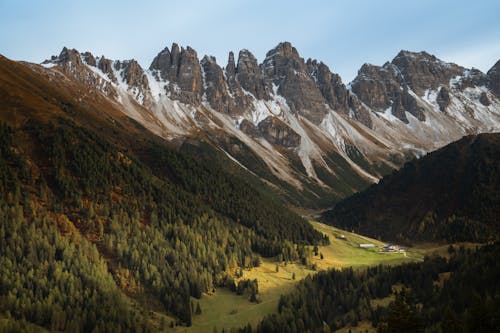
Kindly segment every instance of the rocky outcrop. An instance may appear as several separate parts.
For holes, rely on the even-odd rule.
[[[463,75],[465,70],[463,67],[450,63],[446,63],[438,59],[433,55],[431,55],[426,52],[418,52],[400,51],[396,57],[392,60],[392,64],[396,66],[404,79],[405,84],[409,86],[417,95],[422,96],[426,89],[437,89],[442,85],[448,85],[451,78],[457,76]]]
[[[251,97],[244,93],[240,83],[236,78],[236,74],[237,70],[234,58],[234,53],[230,51],[228,59],[228,63],[225,69],[226,80],[230,95],[232,96],[235,107],[234,112],[241,112],[251,107],[252,101]]]
[[[246,119],[243,119],[239,126],[240,130],[244,133],[251,136],[256,137],[260,136],[260,134],[259,130],[253,123]]]
[[[489,82],[488,76],[479,70],[474,68],[465,71],[464,75],[454,82],[453,86],[458,89],[463,90],[467,88],[482,86],[487,86]]]
[[[305,62],[299,55],[296,49],[287,42],[279,44],[277,47],[267,53],[264,61],[262,67],[266,80],[270,86],[274,85],[277,89],[277,93],[286,98],[288,104],[293,112],[299,113],[314,123],[320,123],[327,111],[325,107],[326,101],[320,91],[314,80],[308,72]]]
[[[358,72],[357,76],[351,84],[351,89],[360,100],[375,111],[382,112],[390,108],[392,115],[404,122],[409,123],[405,112],[408,112],[421,121],[425,121],[425,115],[423,109],[418,103],[416,99],[410,92],[410,88],[406,83],[405,79],[399,68],[390,62],[381,67],[368,64],[364,64]]]
[[[204,74],[205,90],[205,95],[212,108],[223,113],[231,113],[231,110],[234,109],[234,104],[228,93],[224,76],[223,71],[217,63],[215,57],[205,56],[201,62]]]
[[[489,106],[491,105],[491,101],[489,99],[487,95],[487,93],[483,92],[482,92],[479,99],[480,103],[485,106]]]
[[[112,64],[113,66],[113,61],[109,59],[106,59],[103,55],[101,58],[100,56],[98,63],[97,62],[97,67],[105,74],[114,82],[116,82],[116,78],[113,71]]]
[[[401,78],[391,69],[386,68],[387,65],[383,67],[368,64],[364,64],[358,72],[358,74],[351,84],[351,88],[358,98],[369,107],[376,111],[383,111],[392,105],[392,99],[401,92]]]
[[[167,88],[171,98],[176,99],[184,103],[195,105],[200,105],[203,92],[203,85],[200,62],[199,62],[196,51],[189,47],[179,49],[178,45],[173,43],[171,53],[167,47],[157,55],[150,66],[150,70],[155,71],[157,76],[168,82]]]
[[[298,147],[300,144],[301,138],[299,134],[298,134],[281,120],[273,116],[269,116],[258,124],[258,128],[260,132],[265,139],[271,143],[285,147]]]
[[[50,60],[46,60],[42,64],[55,64],[59,70],[66,75],[74,77],[77,80],[84,86],[93,90],[97,87],[102,92],[109,96],[116,97],[116,91],[110,83],[96,76],[86,65],[93,66],[98,62],[90,52],[86,52],[81,55],[77,50],[64,47],[58,56],[52,56]]]
[[[496,63],[487,73],[487,74],[489,81],[488,86],[493,92],[497,97],[500,97],[500,60],[496,62]]]
[[[233,80],[235,77],[236,71],[236,67],[235,63],[234,54],[232,51],[230,51],[228,57],[228,62],[225,68],[225,70],[226,76],[228,81]]]
[[[140,87],[146,89],[149,87],[147,77],[144,73],[143,69],[137,62],[137,61],[132,59],[132,60],[120,62],[121,61],[117,61],[115,65],[118,71],[122,71],[122,77],[124,81],[131,87]]]
[[[84,62],[91,66],[96,67],[96,60],[92,53],[88,52],[85,52],[81,54],[82,58],[83,58]]]
[[[351,116],[355,119],[369,128],[372,128],[373,123],[371,118],[370,111],[364,106],[356,95],[350,94],[349,99],[349,105],[350,107],[349,116]]]
[[[239,52],[238,61],[236,72],[237,79],[243,89],[244,89],[253,95],[255,98],[260,99],[269,100],[269,94],[268,89],[266,89],[265,83],[260,71],[260,68],[257,60],[251,52],[245,49]]]
[[[335,111],[358,120],[366,126],[370,128],[372,127],[372,122],[368,109],[362,105],[356,96],[351,94],[347,88],[343,83],[339,75],[331,72],[326,64],[309,59],[306,63],[309,74],[312,76],[321,92],[328,105]]]
[[[405,112],[407,111],[413,114],[418,118],[422,118],[422,114],[418,108],[417,104],[413,97],[408,93],[408,88],[403,82],[402,78],[397,69],[393,65],[386,63],[383,67],[369,64],[364,64],[358,72],[357,76],[351,84],[351,89],[362,102],[375,111],[382,112],[390,108],[393,115],[408,124],[408,121]]]
[[[245,119],[243,119],[239,126],[240,130],[247,135],[254,137],[264,137],[269,142],[276,145],[289,148],[298,147],[301,141],[301,136],[281,120],[274,116],[269,116],[263,120],[256,126],[251,122]]]
[[[444,87],[441,87],[437,96],[436,101],[439,106],[440,110],[444,112],[449,104],[450,104],[450,98],[449,94],[448,89],[443,86]]]
[[[346,88],[341,79],[340,76],[331,72],[327,65],[319,61],[319,63],[315,60],[308,59],[306,64],[310,75],[314,78],[323,96],[326,100],[331,108],[336,111],[347,115],[349,111],[349,92]]]

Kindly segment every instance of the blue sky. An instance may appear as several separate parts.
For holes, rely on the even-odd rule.
[[[40,0],[0,0],[0,53],[12,59],[39,62],[59,52],[65,46],[115,59],[136,58],[143,67],[148,67],[152,59],[160,50],[174,42],[184,46],[189,45],[196,49],[200,58],[205,54],[214,55],[222,66],[226,65],[228,52],[248,48],[261,62],[267,52],[281,41],[290,41],[304,58],[315,58],[324,62],[335,72],[340,73],[345,83],[352,80],[363,63],[367,62],[380,65],[391,59],[402,49],[417,51],[426,50],[444,60],[487,71],[500,57],[500,0],[467,1],[452,0],[389,0],[261,1],[214,0],[208,1],[183,0],[174,1],[88,0],[84,1]]]

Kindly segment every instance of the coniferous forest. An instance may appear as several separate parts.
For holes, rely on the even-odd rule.
[[[426,257],[423,262],[393,266],[379,266],[356,272],[351,269],[323,271],[302,281],[292,293],[281,297],[279,304],[279,313],[268,316],[255,329],[249,326],[242,328],[238,332],[331,332],[346,326],[356,326],[359,322],[369,320],[379,333],[413,332],[498,332],[500,325],[500,300],[499,296],[500,266],[500,244],[496,243],[479,248],[474,251],[450,247],[448,259],[441,257]],[[388,297],[392,295],[393,299],[387,307],[370,305],[373,300]]]
[[[216,162],[202,164],[197,160],[152,141],[144,145],[137,155],[145,154],[151,158],[140,160],[94,133],[67,120],[59,119],[55,122],[44,123],[32,121],[15,130],[7,125],[0,125],[0,251],[0,310],[7,319],[7,330],[14,332],[25,330],[30,323],[56,331],[80,332],[125,331],[155,331],[143,310],[133,307],[127,298],[147,295],[158,300],[164,310],[177,318],[177,324],[191,325],[193,314],[202,312],[190,300],[224,286],[238,294],[248,294],[255,302],[258,289],[258,280],[241,280],[237,286],[228,271],[260,265],[260,256],[269,257],[278,256],[286,261],[300,260],[303,252],[298,244],[325,244],[329,241],[298,216],[283,208],[277,199],[263,191],[248,179],[226,172]],[[452,332],[495,331],[500,324],[498,280],[500,281],[499,244],[491,244],[474,251],[450,247],[449,258],[427,257],[424,262],[394,266],[380,266],[357,270],[350,269],[323,271],[300,282],[297,288],[280,299],[277,314],[269,315],[259,325],[242,327],[239,332],[329,332],[367,320],[379,332]],[[386,306],[374,306],[372,301],[389,297],[393,300]]]
[[[15,323],[30,322],[57,331],[148,331],[148,324],[120,293],[154,295],[168,312],[177,317],[180,324],[191,325],[190,297],[199,298],[203,293],[228,284],[227,272],[231,269],[260,265],[260,256],[275,256],[280,254],[289,260],[299,259],[295,243],[314,244],[329,242],[301,218],[287,210],[274,198],[236,176],[231,176],[212,165],[207,165],[153,142],[148,142],[145,150],[153,162],[145,164],[92,132],[63,119],[53,123],[30,122],[21,129],[14,129],[6,125],[0,125],[0,201],[1,225],[0,306]]]

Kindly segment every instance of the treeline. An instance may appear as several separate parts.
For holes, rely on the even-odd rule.
[[[216,169],[211,173],[211,167],[157,145],[148,154],[150,159],[162,162],[153,168],[107,142],[94,133],[61,119],[57,123],[42,124],[31,121],[24,128],[14,131],[6,125],[0,125],[0,206],[6,211],[15,210],[17,215],[10,220],[2,220],[2,257],[18,264],[8,266],[12,272],[0,286],[1,307],[16,319],[37,323],[48,328],[53,328],[52,313],[44,314],[42,321],[31,307],[12,303],[13,293],[26,304],[42,304],[42,308],[52,306],[56,310],[64,309],[64,324],[54,324],[58,330],[99,330],[93,322],[105,322],[125,330],[148,329],[141,321],[128,313],[127,306],[115,306],[119,289],[112,289],[117,294],[100,292],[102,305],[111,304],[115,317],[106,316],[98,309],[91,315],[80,309],[88,309],[78,287],[86,288],[88,278],[73,272],[63,275],[76,284],[75,295],[66,287],[60,291],[73,300],[50,297],[45,293],[29,293],[29,289],[53,288],[54,281],[36,280],[22,290],[15,287],[19,272],[41,269],[38,260],[32,261],[26,252],[39,250],[46,243],[29,240],[37,234],[22,232],[22,238],[12,238],[14,228],[38,228],[42,220],[47,234],[57,235],[64,242],[56,250],[48,252],[45,262],[60,261],[66,246],[70,247],[87,242],[102,274],[98,279],[108,279],[128,294],[157,298],[168,312],[179,318],[179,323],[191,325],[191,297],[199,298],[202,293],[226,284],[228,272],[239,267],[250,267],[260,264],[258,253],[265,256],[279,255],[289,260],[296,260],[300,254],[292,241],[307,243],[327,242],[310,225],[275,202],[270,203],[272,211],[266,208],[267,198],[242,180],[235,180]],[[239,217],[246,214],[247,209],[253,210],[254,224],[249,220],[243,223]],[[83,260],[73,262],[69,269],[83,270]],[[230,208],[225,208],[216,200],[227,200]],[[190,178],[200,167],[202,176]],[[290,217],[289,228],[283,227]],[[122,316],[130,319],[122,324]],[[111,288],[108,282],[102,288]],[[284,217],[277,217],[281,211]]]
[[[427,258],[423,262],[391,267],[387,266],[379,266],[356,272],[351,269],[325,271],[305,279],[291,294],[280,297],[278,313],[268,316],[255,328],[248,326],[238,332],[331,332],[346,326],[356,326],[361,320],[369,320],[379,332],[492,332],[497,331],[500,324],[500,289],[498,283],[500,276],[500,243],[481,248],[474,252],[467,250],[450,248],[450,258],[435,257]],[[372,300],[392,296],[394,286],[399,286],[400,290],[395,292],[395,297],[388,307],[372,306]]]

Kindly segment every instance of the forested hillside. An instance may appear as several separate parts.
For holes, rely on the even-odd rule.
[[[6,125],[0,125],[0,172],[2,259],[0,286],[1,307],[16,320],[26,320],[48,328],[67,331],[124,330],[148,329],[148,324],[124,302],[121,291],[132,297],[145,294],[158,299],[167,312],[177,316],[180,322],[189,325],[191,321],[190,296],[195,297],[225,284],[229,269],[259,265],[259,255],[270,256],[282,254],[292,260],[297,258],[294,242],[314,243],[328,242],[303,219],[285,209],[278,201],[255,188],[245,180],[226,173],[212,165],[206,165],[153,141],[148,141],[142,146],[150,158],[145,164],[128,152],[115,146],[94,132],[61,118],[47,123],[32,120],[15,129]]]
[[[498,281],[500,277],[500,265],[498,259],[500,252],[500,244],[496,243],[474,251],[449,247],[449,260],[442,257],[428,257],[421,263],[406,264],[399,266],[381,266],[369,268],[365,271],[341,270],[333,270],[321,272],[311,278],[306,278],[291,294],[280,297],[279,314],[269,316],[255,328],[248,326],[239,330],[244,333],[257,332],[331,332],[346,326],[355,326],[361,321],[369,320],[379,333],[400,332],[497,332],[500,324],[500,302]],[[374,300],[386,298],[392,295],[393,299],[388,306],[375,305]]]
[[[377,184],[340,202],[324,214],[323,218],[328,223],[382,239],[409,243],[417,241],[471,241],[482,242],[498,238],[500,227],[500,134],[481,134],[476,136],[469,136],[425,156],[407,163],[403,168],[385,177]]]

